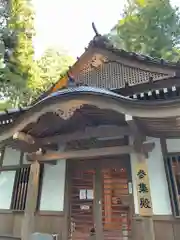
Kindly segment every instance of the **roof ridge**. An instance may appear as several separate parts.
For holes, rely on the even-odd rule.
[[[175,62],[169,61],[162,58],[152,57],[150,55],[146,55],[139,53],[135,52],[131,52],[124,50],[125,49],[115,47],[115,46],[111,40],[105,35],[97,35],[89,42],[88,47],[96,47],[104,49],[112,52],[123,57],[127,57],[134,58],[139,61],[146,61],[146,63],[148,63],[164,65],[171,67],[179,67],[180,69],[180,60]]]
[[[87,49],[86,47],[84,52],[81,56],[87,51],[89,47],[94,47],[103,49],[111,52],[117,55],[125,58],[129,58],[133,60],[138,60],[136,61],[144,62],[147,64],[157,64],[166,67],[180,68],[180,61],[174,62],[168,61],[164,59],[157,58],[142,54],[134,52],[129,52],[123,49],[120,49],[114,46],[113,42],[105,35],[101,35],[98,31],[94,23],[92,23],[92,27],[95,34],[94,38],[89,42],[88,47]],[[38,97],[32,104],[33,104],[45,97],[49,95],[59,82],[63,80],[64,78],[64,81],[68,81],[69,75],[72,67],[76,65],[78,62],[80,58],[77,58],[77,60],[67,71],[63,76],[59,78],[59,80],[55,83],[45,92]]]

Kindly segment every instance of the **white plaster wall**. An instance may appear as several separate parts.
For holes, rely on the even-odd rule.
[[[3,161],[3,166],[18,165],[20,162],[20,155],[21,155],[20,151],[18,151],[14,149],[6,147],[5,149]]]
[[[153,210],[153,214],[158,215],[171,215],[172,213],[169,193],[166,175],[165,170],[162,153],[161,150],[160,140],[158,139],[152,138],[148,138],[147,141],[152,142],[150,141],[155,142],[155,147],[151,153],[149,153],[148,157],[147,162],[149,177],[151,193]],[[139,213],[137,196],[136,185],[136,167],[137,161],[136,154],[131,154],[131,164],[132,172],[133,184],[133,188],[135,207],[135,213],[137,214]]]
[[[180,139],[166,139],[167,149],[168,152],[180,152]]]
[[[43,211],[63,211],[64,207],[64,198],[65,182],[66,162],[66,160],[61,160],[57,162],[57,165],[52,165],[46,164],[45,166],[43,180],[41,196],[40,201],[40,210]]]
[[[172,214],[168,185],[167,180],[165,169],[164,162],[161,149],[160,139],[150,138],[147,140],[151,142],[155,142],[155,147],[151,153],[149,153],[147,163],[148,161],[148,167],[150,184],[152,200],[153,208],[153,213],[157,215],[167,215]]]

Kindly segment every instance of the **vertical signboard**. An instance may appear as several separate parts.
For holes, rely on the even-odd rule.
[[[142,216],[151,216],[153,215],[152,204],[150,188],[149,182],[148,171],[146,160],[146,159],[141,160],[140,158],[137,164],[136,175],[137,192],[138,196],[139,211],[139,215]]]

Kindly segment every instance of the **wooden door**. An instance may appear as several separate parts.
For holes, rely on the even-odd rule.
[[[132,212],[133,196],[129,192],[131,185],[131,180],[129,176],[129,168],[126,166],[123,167],[118,160],[115,160],[111,162],[105,162],[101,164],[102,180],[102,216],[103,232],[104,240],[127,240],[131,239],[131,226]]]
[[[72,164],[71,169],[71,188],[70,201],[71,223],[71,227],[69,235],[69,239],[74,240],[88,240],[90,235],[92,235],[94,231],[94,170],[91,161],[89,165],[89,161],[76,161]]]
[[[71,220],[71,230],[69,235],[69,239],[74,240],[88,240],[95,239],[94,236],[99,240],[131,240],[130,234],[132,211],[132,196],[129,192],[128,186],[131,181],[130,172],[130,166],[128,160],[122,159],[111,159],[76,161],[71,168],[71,192],[70,196]]]

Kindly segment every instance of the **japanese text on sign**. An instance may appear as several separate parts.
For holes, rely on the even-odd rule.
[[[147,199],[149,198],[140,198],[140,207],[143,208],[151,208],[150,203],[151,202]]]
[[[147,177],[147,173],[142,169],[139,169],[137,173],[137,176],[139,180],[139,182],[137,186],[138,187],[138,191],[140,195],[139,204],[140,204],[140,208],[143,209],[147,209],[151,208],[151,200],[150,202],[149,197],[148,195],[149,191],[147,183],[147,179],[144,177]]]
[[[149,191],[145,183],[141,182],[143,183],[139,183],[138,186],[139,187],[138,191],[141,193],[148,193]]]
[[[145,171],[141,169],[140,169],[137,174],[137,176],[140,178],[138,179],[143,179],[146,175]]]

